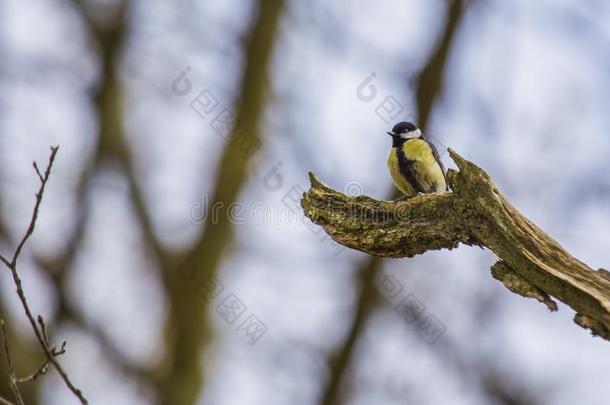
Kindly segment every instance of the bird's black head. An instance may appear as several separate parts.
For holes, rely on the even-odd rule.
[[[398,123],[392,128],[392,132],[399,134],[412,131],[414,131],[418,128],[415,125],[409,122],[404,121]]]
[[[399,146],[407,140],[411,139],[422,138],[423,135],[420,129],[415,125],[409,122],[400,122],[393,127],[391,131],[386,134],[392,136],[394,146]]]

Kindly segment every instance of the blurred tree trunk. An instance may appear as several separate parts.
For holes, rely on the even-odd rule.
[[[162,404],[194,404],[205,380],[201,366],[203,350],[211,340],[212,328],[207,305],[211,300],[213,291],[198,289],[203,296],[195,293],[194,288],[214,278],[231,241],[232,225],[227,211],[230,204],[237,200],[240,192],[248,177],[248,171],[251,152],[246,149],[254,144],[257,149],[262,146],[261,130],[265,109],[268,78],[268,69],[272,56],[283,3],[279,0],[258,0],[258,14],[245,43],[245,66],[235,112],[238,123],[232,130],[218,165],[214,189],[209,207],[220,207],[219,216],[208,215],[204,227],[204,232],[187,259],[193,268],[188,270],[188,279],[176,273],[175,268],[164,274],[170,300],[171,313],[167,326],[169,349],[172,354],[167,365],[167,375],[163,378],[161,386]]]

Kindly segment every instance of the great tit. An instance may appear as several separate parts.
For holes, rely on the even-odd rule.
[[[387,134],[391,136],[393,141],[387,164],[393,181],[397,188],[407,197],[412,197],[420,193],[444,192],[448,190],[444,167],[434,145],[426,140],[421,130],[409,122],[399,122]]]

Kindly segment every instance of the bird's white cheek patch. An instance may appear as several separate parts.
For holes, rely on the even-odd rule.
[[[400,134],[400,137],[403,139],[411,139],[420,138],[422,134],[420,129],[418,129],[405,133]]]

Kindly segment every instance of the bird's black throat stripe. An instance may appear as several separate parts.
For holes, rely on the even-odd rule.
[[[402,146],[406,141],[406,139],[402,139],[401,137],[397,136],[392,136],[392,142],[393,140],[392,147],[401,148]]]
[[[392,145],[396,148],[397,158],[400,172],[417,192],[424,193],[425,191],[421,186],[417,180],[417,179],[413,163],[414,161],[408,159],[405,154],[402,145],[404,144],[404,140],[397,146]]]

